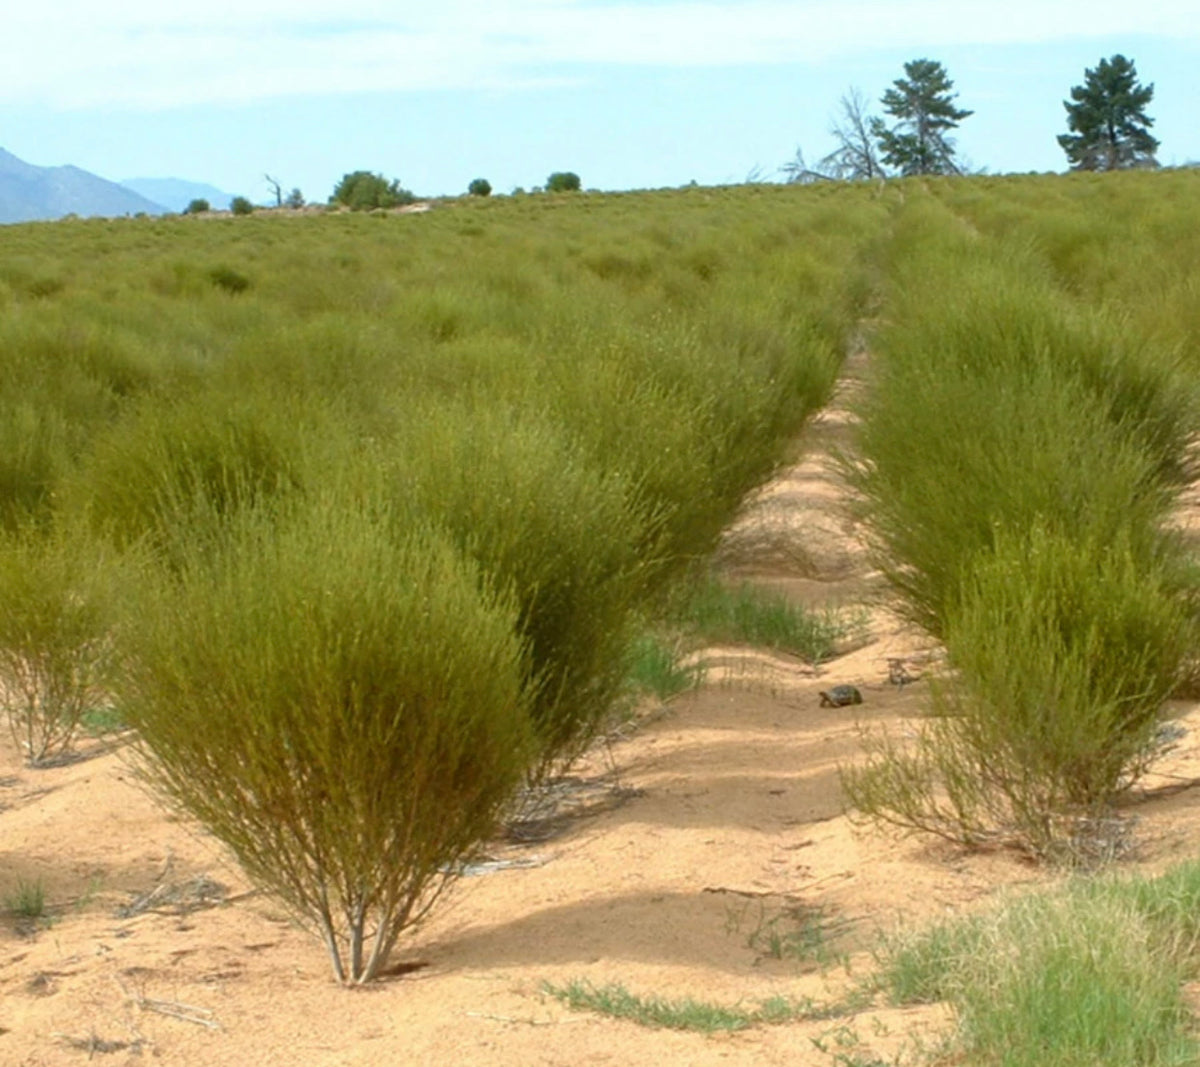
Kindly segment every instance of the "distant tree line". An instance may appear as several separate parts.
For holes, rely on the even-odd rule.
[[[808,183],[831,180],[850,181],[901,176],[963,173],[951,133],[974,112],[956,107],[952,83],[942,63],[922,58],[904,64],[904,74],[881,96],[882,109],[893,121],[868,113],[868,100],[854,87],[841,98],[839,112],[830,129],[836,146],[832,152],[810,165],[800,149],[781,169],[789,183]],[[1057,138],[1073,170],[1105,170],[1157,166],[1158,141],[1148,132],[1155,121],[1145,113],[1154,95],[1154,85],[1140,85],[1133,61],[1118,54],[1085,71],[1084,83],[1070,89],[1070,101],[1064,101],[1069,132]]]

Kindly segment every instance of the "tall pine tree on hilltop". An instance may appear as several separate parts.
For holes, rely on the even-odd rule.
[[[941,62],[918,58],[904,65],[906,77],[897,80],[882,98],[884,110],[900,121],[890,130],[880,118],[872,119],[871,130],[878,143],[885,164],[897,168],[902,175],[956,174],[961,172],[954,159],[954,142],[946,135],[973,111],[954,108],[953,84]]]
[[[1064,101],[1070,133],[1058,136],[1057,140],[1066,153],[1072,169],[1096,171],[1157,166],[1156,153],[1160,143],[1148,132],[1154,121],[1144,113],[1153,97],[1154,85],[1139,86],[1134,62],[1119,54],[1109,59],[1101,59],[1097,68],[1085,70],[1085,84],[1070,89],[1071,101]]]

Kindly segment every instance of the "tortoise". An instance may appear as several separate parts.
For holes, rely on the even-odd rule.
[[[837,685],[828,690],[820,692],[820,707],[841,707],[861,704],[863,700],[861,693],[856,687],[849,685]]]

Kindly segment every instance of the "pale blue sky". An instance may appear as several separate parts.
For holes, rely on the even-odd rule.
[[[813,0],[423,0],[419,3],[329,0],[110,0],[47,0],[6,14],[0,45],[0,146],[36,165],[72,163],[111,179],[172,176],[204,181],[260,201],[267,197],[264,171],[322,201],[342,174],[358,168],[384,172],[420,194],[459,193],[474,176],[488,177],[498,192],[540,184],[552,170],[574,170],[588,188],[619,189],[742,181],[756,166],[772,177],[800,145],[811,160],[832,148],[827,131],[840,96],[853,85],[875,102],[912,57],[940,59],[955,82],[959,105],[977,112],[959,130],[959,151],[975,165],[994,171],[1063,170],[1066,162],[1054,138],[1066,129],[1062,100],[1100,58],[1120,52],[1134,59],[1142,80],[1157,86],[1151,111],[1163,164],[1200,160],[1200,1],[1192,0]]]

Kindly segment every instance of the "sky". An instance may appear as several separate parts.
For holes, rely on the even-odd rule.
[[[0,44],[0,147],[37,166],[73,164],[108,178],[175,177],[204,182],[260,202],[269,199],[266,173],[322,202],[343,174],[359,169],[382,173],[421,195],[461,194],[473,178],[486,177],[498,193],[541,185],[552,171],[575,171],[586,188],[612,190],[776,179],[799,147],[810,161],[834,148],[828,131],[842,95],[857,87],[874,105],[912,58],[940,60],[953,80],[958,106],[975,111],[958,129],[958,152],[973,167],[994,172],[1063,171],[1067,162],[1054,137],[1067,129],[1062,101],[1100,59],[1120,53],[1134,60],[1141,81],[1156,86],[1150,113],[1164,165],[1200,161],[1200,0],[752,0],[313,0],[46,0],[6,10]]]

